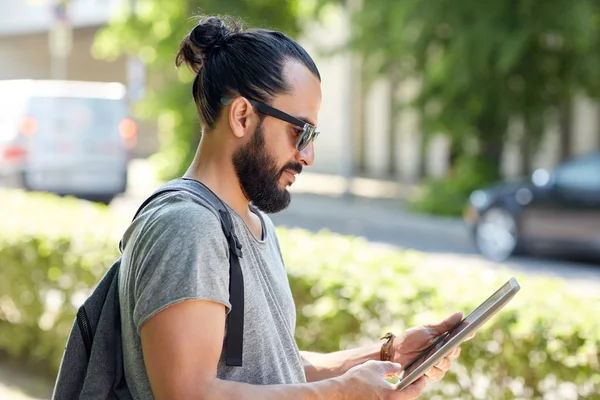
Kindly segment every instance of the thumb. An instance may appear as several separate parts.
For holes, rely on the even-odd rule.
[[[463,316],[462,312],[456,312],[445,319],[439,323],[430,325],[430,328],[434,329],[440,335],[446,332],[451,329],[451,328],[462,320]]]
[[[377,362],[377,363],[382,375],[387,375],[397,373],[402,369],[401,364],[388,361],[383,361],[385,362]]]

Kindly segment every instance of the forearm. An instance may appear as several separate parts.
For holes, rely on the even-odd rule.
[[[302,384],[272,385],[254,385],[243,383],[214,379],[209,395],[202,397],[213,400],[222,400],[234,398],[238,400],[261,400],[282,399],[323,400],[327,399],[340,400],[349,400],[352,398],[344,394],[343,385],[340,379],[330,379],[317,382]]]
[[[314,382],[336,377],[340,376],[353,367],[369,360],[379,360],[381,344],[375,344],[354,349],[325,354],[310,352],[301,352],[307,379],[308,382]]]

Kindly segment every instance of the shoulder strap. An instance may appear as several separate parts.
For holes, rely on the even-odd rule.
[[[218,212],[223,232],[229,244],[230,282],[229,290],[231,309],[227,316],[227,334],[225,346],[226,350],[226,366],[242,366],[244,319],[244,288],[243,275],[239,260],[242,256],[242,246],[236,234],[231,216],[226,206],[220,198],[201,182],[186,178],[180,178],[169,182],[157,190],[141,204],[133,219],[134,220],[138,217],[145,207],[159,196],[171,192],[184,192],[189,194],[194,198],[198,198],[209,204]],[[119,245],[122,252],[122,240]]]

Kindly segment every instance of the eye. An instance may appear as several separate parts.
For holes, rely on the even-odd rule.
[[[296,136],[299,136],[303,134],[303,129],[297,128],[293,128],[293,131]]]

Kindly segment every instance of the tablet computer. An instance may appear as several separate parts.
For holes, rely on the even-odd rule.
[[[444,334],[440,336],[437,340],[412,361],[405,365],[400,374],[398,382],[394,384],[395,388],[400,390],[406,387],[423,375],[463,342],[488,320],[507,304],[521,288],[514,276],[500,288],[470,314],[459,322]]]

